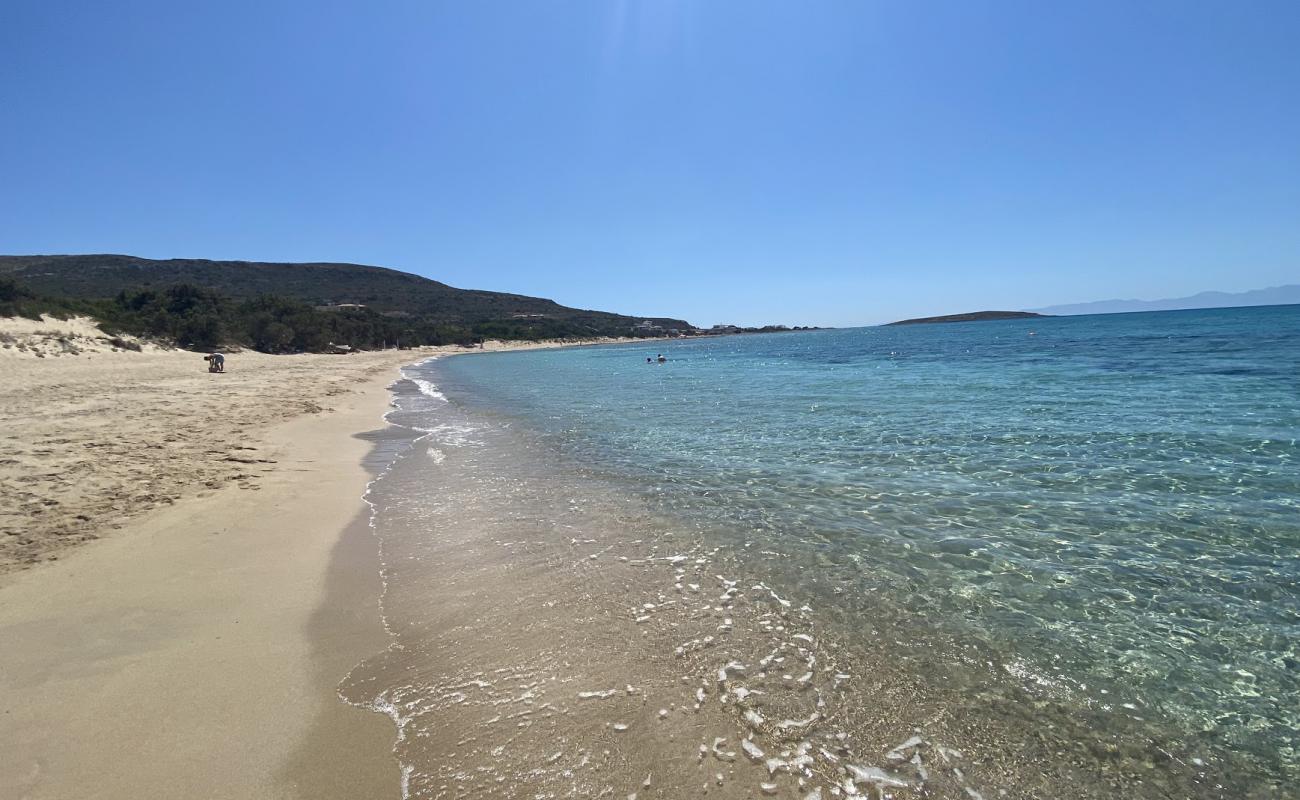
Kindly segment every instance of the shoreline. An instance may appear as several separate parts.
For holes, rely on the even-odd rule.
[[[380,617],[379,555],[363,496],[374,474],[367,462],[388,424],[384,417],[401,367],[450,353],[574,346],[560,341],[521,344],[491,343],[484,349],[440,348],[339,357],[238,355],[222,385],[193,368],[199,357],[189,352],[107,353],[36,360],[6,357],[15,379],[0,400],[0,435],[29,446],[54,440],[59,446],[27,453],[39,466],[11,459],[4,487],[30,473],[52,476],[81,469],[110,473],[155,457],[154,472],[125,471],[123,483],[173,479],[161,501],[114,509],[114,516],[97,516],[98,533],[61,543],[34,565],[11,561],[0,582],[0,746],[0,796],[22,798],[179,796],[355,798],[401,796],[391,719],[341,701],[336,687],[352,667],[390,643]],[[232,404],[238,449],[257,456],[234,461],[235,479],[211,485],[206,467],[227,464],[220,447],[203,454],[169,449],[177,429],[206,425],[216,401]],[[54,514],[77,511],[67,485],[53,485],[45,495]],[[116,435],[134,443],[121,459],[94,460]],[[213,397],[215,384],[234,388],[240,393]],[[287,392],[301,401],[292,407],[276,407]],[[96,487],[111,500],[121,484]],[[317,380],[298,395],[297,380]]]
[[[233,484],[133,518],[124,532],[0,582],[0,753],[0,796],[20,798],[178,796],[344,798],[402,796],[401,749],[420,746],[424,764],[451,766],[470,756],[478,792],[492,789],[487,777],[510,778],[499,757],[469,735],[457,742],[435,731],[491,731],[506,703],[536,704],[535,746],[522,747],[528,734],[507,733],[527,764],[552,757],[555,741],[565,741],[568,761],[553,768],[556,776],[593,766],[587,789],[635,788],[653,766],[656,792],[696,790],[699,770],[713,797],[747,796],[764,777],[743,760],[696,758],[698,744],[737,734],[724,698],[731,663],[754,665],[767,649],[745,649],[769,639],[791,657],[813,651],[818,663],[843,662],[844,678],[865,674],[892,686],[899,708],[914,705],[915,662],[881,663],[861,659],[836,632],[840,621],[766,594],[769,581],[702,539],[644,537],[627,522],[628,507],[621,495],[593,493],[556,516],[548,505],[532,516],[501,512],[513,496],[491,494],[492,479],[509,473],[529,447],[486,448],[463,464],[447,453],[449,483],[436,489],[449,515],[435,525],[417,517],[406,540],[384,538],[383,559],[408,577],[393,632],[422,627],[427,609],[440,616],[429,640],[399,643],[384,628],[386,577],[364,492],[395,451],[384,447],[401,423],[387,419],[400,369],[453,352],[406,352],[384,364],[324,359],[350,387],[331,396],[330,413],[308,413],[252,431],[246,440],[273,463],[251,485]],[[960,785],[934,778],[928,789],[958,797],[967,772],[983,787],[1018,783],[1018,765],[993,758],[996,752],[1037,753],[1015,730],[949,728],[939,693],[924,744],[947,762],[939,743],[961,744],[973,759],[956,774]],[[476,686],[474,698],[423,723],[385,717],[363,703],[381,686],[408,689],[417,664],[426,690]],[[858,719],[835,702],[840,675],[826,695],[837,724],[865,741],[861,763],[879,763],[883,747],[907,740],[906,719]],[[805,720],[799,687],[764,685],[762,672],[743,677],[771,722]],[[671,651],[724,629],[737,650],[724,654],[721,643],[682,660]],[[392,491],[402,498],[428,486],[417,457]],[[712,598],[706,610],[677,606],[690,579]],[[1085,738],[1069,738],[1060,745],[1085,757]],[[691,700],[690,675],[710,700]],[[1035,756],[1066,770],[1060,752]],[[512,675],[494,688],[483,670]],[[415,781],[450,780],[416,768]],[[593,747],[618,761],[587,761]]]

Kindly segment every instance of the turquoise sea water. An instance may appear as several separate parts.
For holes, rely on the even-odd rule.
[[[860,613],[888,614],[922,646],[932,634],[993,653],[1004,677],[1095,714],[1104,728],[1107,714],[1161,727],[1196,752],[1230,754],[1246,765],[1238,780],[1287,793],[1300,771],[1300,305],[825,331],[459,357],[419,367],[455,407],[528,432],[557,472],[580,470],[597,475],[686,526],[743,542],[744,558],[820,602],[850,630]],[[661,351],[668,363],[645,363]]]

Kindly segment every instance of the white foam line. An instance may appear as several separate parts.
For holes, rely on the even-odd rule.
[[[435,384],[427,380],[409,375],[403,372],[403,377],[417,386],[417,387],[423,395],[446,402],[447,398],[438,388]]]

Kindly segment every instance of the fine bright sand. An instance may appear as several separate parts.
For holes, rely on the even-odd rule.
[[[227,355],[227,374],[209,375],[199,354],[144,346],[141,352],[120,348],[85,322],[0,321],[0,684],[0,798],[275,797],[342,798],[400,796],[391,722],[379,714],[345,706],[334,687],[352,665],[388,643],[378,617],[379,565],[361,497],[369,477],[360,464],[369,444],[355,435],[379,428],[396,370],[438,350],[323,356]]]

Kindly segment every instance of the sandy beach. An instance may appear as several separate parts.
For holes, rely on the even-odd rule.
[[[1001,657],[992,645],[968,646],[937,617],[906,610],[816,549],[675,510],[612,469],[557,446],[541,423],[518,425],[473,401],[484,380],[493,400],[518,390],[558,400],[535,418],[596,429],[613,415],[641,414],[639,429],[658,435],[667,408],[684,409],[678,429],[688,429],[695,390],[620,350],[454,359],[412,367],[396,386],[400,368],[458,348],[329,356],[229,355],[227,374],[208,375],[199,354],[112,341],[85,324],[0,321],[0,412],[3,572],[0,576],[0,790],[1,798],[325,798],[470,797],[1061,797],[1227,797],[1282,797],[1282,783],[1230,752],[1178,737],[1144,718],[1034,690],[991,669]],[[976,670],[954,666],[953,653],[977,653]]]
[[[341,704],[333,688],[355,661],[386,643],[379,621],[377,559],[361,498],[369,475],[361,464],[370,444],[358,435],[379,428],[397,368],[438,351],[388,352],[333,356],[229,355],[226,374],[208,375],[198,354],[143,346],[141,353],[116,346],[85,323],[4,321],[0,399],[0,495],[0,716],[0,796],[19,798],[235,797],[397,797],[399,773],[391,755],[393,729],[387,718]]]

